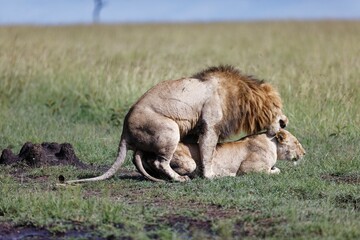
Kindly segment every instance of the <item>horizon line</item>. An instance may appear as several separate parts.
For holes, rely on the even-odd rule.
[[[37,23],[36,22],[12,23],[1,23],[0,21],[0,26],[69,26],[84,25],[82,26],[93,25],[158,25],[167,24],[171,25],[182,24],[203,24],[226,23],[262,23],[269,22],[267,23],[284,22],[360,22],[360,17],[346,17],[338,18],[340,17],[333,18],[329,17],[329,18],[316,17],[310,18],[283,18],[278,18],[251,19],[217,20],[216,19],[212,20],[163,20],[129,21],[101,21],[97,22],[87,21],[62,22],[54,23],[45,23],[41,22]]]

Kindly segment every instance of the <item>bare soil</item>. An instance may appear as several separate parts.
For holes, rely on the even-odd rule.
[[[340,195],[336,196],[334,201],[336,206],[342,208],[350,208],[354,211],[360,212],[360,197],[351,195],[349,194],[345,194],[347,195]]]
[[[38,240],[47,239],[92,239],[96,240],[109,239],[113,239],[110,237],[104,238],[100,237],[93,233],[92,234],[92,229],[83,228],[75,223],[73,223],[74,228],[65,232],[61,232],[53,233],[46,229],[37,227],[30,225],[15,225],[11,223],[5,222],[0,222],[0,240],[11,240],[24,239],[29,240],[34,239]]]
[[[354,175],[349,175],[331,174],[327,174],[329,175],[324,175],[323,174],[322,179],[329,181],[335,182],[338,183],[355,184],[359,184],[360,182],[360,175],[352,174]]]

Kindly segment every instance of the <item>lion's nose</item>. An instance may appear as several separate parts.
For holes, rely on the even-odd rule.
[[[300,159],[302,159],[305,155],[306,154],[305,151],[301,153],[299,153],[297,154],[297,158]]]
[[[281,120],[279,120],[279,123],[281,128],[285,128],[286,126],[286,125],[285,121]]]

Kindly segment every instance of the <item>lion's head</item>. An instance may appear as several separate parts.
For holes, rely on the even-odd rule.
[[[263,82],[260,86],[259,95],[263,97],[259,98],[264,102],[257,108],[258,120],[262,125],[262,129],[266,129],[270,135],[275,135],[281,129],[285,128],[288,123],[288,118],[283,114],[282,109],[282,102],[279,94],[271,85]],[[260,102],[262,101],[257,100]]]
[[[289,132],[283,129],[281,129],[276,133],[275,137],[277,141],[277,151],[278,159],[281,160],[287,160],[294,161],[295,165],[299,159],[300,161],[306,153],[304,149],[300,143],[295,136],[294,136]]]
[[[251,76],[242,74],[239,70],[232,66],[228,65],[222,65],[215,67],[211,67],[193,75],[193,77],[205,81],[213,79],[217,79],[220,83],[218,92],[222,98],[223,103],[222,110],[223,118],[222,122],[218,124],[217,129],[220,134],[220,139],[227,139],[229,136],[240,133],[242,131],[248,134],[254,134],[259,132],[265,130],[272,136],[281,129],[286,127],[288,120],[282,111],[283,105],[278,91],[270,84],[264,81]]]

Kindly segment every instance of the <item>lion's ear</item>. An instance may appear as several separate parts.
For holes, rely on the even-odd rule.
[[[280,130],[280,131],[277,132],[275,136],[279,143],[285,142],[283,141],[286,139],[286,135],[285,132]]]

